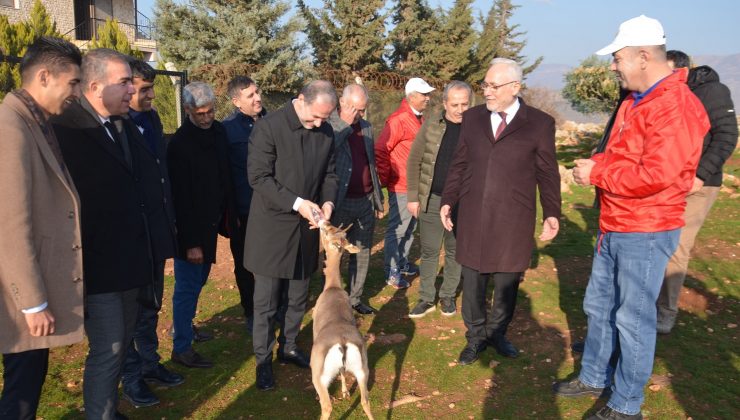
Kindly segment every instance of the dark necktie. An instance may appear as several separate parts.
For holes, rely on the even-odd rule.
[[[120,137],[115,125],[114,125],[112,121],[109,120],[104,123],[104,125],[107,129],[109,133],[112,137],[113,141],[120,147]]]
[[[502,121],[501,122],[497,128],[494,138],[497,140],[507,125],[506,119],[507,115],[505,112],[498,112],[499,116],[500,116]]]

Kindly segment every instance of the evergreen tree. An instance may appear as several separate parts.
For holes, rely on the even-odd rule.
[[[106,19],[104,25],[100,26],[97,31],[96,38],[91,41],[88,46],[89,49],[104,48],[112,49],[127,55],[134,56],[138,58],[143,58],[143,54],[138,50],[132,48],[127,36],[115,19]]]
[[[303,0],[298,0],[298,10],[307,23],[307,35],[314,48],[315,65],[322,67],[356,71],[363,70],[378,71],[384,68],[383,56],[385,40],[384,35],[385,30],[384,21],[386,16],[380,14],[380,9],[384,6],[385,0],[367,0],[360,2],[352,0],[324,0],[324,8],[317,10],[312,10],[306,6]]]
[[[300,86],[304,79],[314,74],[309,59],[302,56],[303,45],[296,41],[297,33],[304,28],[299,17],[284,18],[291,5],[281,0],[244,0],[240,1],[218,0],[190,0],[186,2],[171,0],[157,0],[155,8],[155,22],[160,53],[179,68],[192,70],[207,64],[222,64],[237,63],[262,65],[261,69],[255,74],[250,75],[266,90],[287,90]]]
[[[388,36],[392,49],[388,57],[393,70],[405,74],[422,74],[423,68],[429,66],[424,64],[425,56],[428,60],[429,41],[424,45],[424,38],[439,34],[439,26],[435,27],[438,21],[435,17],[435,13],[429,6],[426,0],[398,0],[397,4],[392,13],[392,20],[394,27]]]
[[[153,102],[153,107],[157,110],[164,128],[164,132],[170,134],[175,132],[179,126],[177,115],[177,93],[171,77],[164,75],[157,75],[154,82],[154,86],[155,98]],[[164,65],[160,62],[157,67],[158,70],[165,70]]]
[[[508,58],[516,61],[523,65],[526,57],[521,55],[521,50],[526,46],[526,40],[518,41],[516,40],[527,33],[518,31],[519,24],[509,25],[509,20],[517,6],[513,5],[510,0],[495,0],[485,19],[480,18],[482,29],[475,51],[474,69],[471,73],[470,80],[479,81],[483,80],[492,58]],[[538,57],[533,64],[524,67],[523,71],[525,75],[534,70],[541,62],[544,57]]]
[[[608,113],[613,110],[619,99],[619,85],[613,73],[610,69],[610,60],[600,60],[597,56],[593,55],[580,62],[580,66],[565,74],[565,85],[562,91],[563,96],[575,110],[586,114],[595,113]]]
[[[473,57],[473,48],[477,34],[473,28],[472,4],[473,0],[456,0],[454,6],[441,20],[440,29],[437,36],[432,39],[435,45],[430,45],[428,49],[432,50],[434,57],[437,57],[435,76],[445,80],[465,80],[470,73]]]

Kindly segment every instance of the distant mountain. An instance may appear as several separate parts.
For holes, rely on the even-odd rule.
[[[564,75],[571,70],[572,66],[561,64],[556,64],[542,63],[533,72],[526,76],[526,84],[533,87],[543,87],[559,91],[564,87]]]

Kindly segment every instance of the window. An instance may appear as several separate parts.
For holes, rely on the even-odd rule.
[[[0,6],[10,7],[12,8],[16,8],[16,0],[0,0]]]

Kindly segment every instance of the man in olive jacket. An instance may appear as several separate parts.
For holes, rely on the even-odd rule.
[[[0,351],[3,355],[4,383],[0,405],[0,419],[36,419],[36,412],[48,367],[49,348],[73,344],[83,340],[83,297],[80,213],[78,193],[64,164],[57,140],[48,121],[50,115],[59,113],[80,95],[79,86],[81,55],[77,47],[62,39],[41,37],[29,47],[20,65],[22,88],[7,94],[0,106],[0,125],[3,129],[3,137],[0,143],[0,188],[3,198],[0,208],[0,266]]]
[[[333,130],[326,121],[336,106],[336,94],[332,85],[325,81],[314,81],[304,87],[297,99],[268,115],[255,126],[250,139],[248,155],[248,178],[253,191],[246,234],[244,266],[255,275],[253,342],[257,368],[257,388],[263,390],[273,389],[272,356],[275,339],[273,328],[281,287],[287,287],[288,303],[282,327],[285,338],[278,351],[278,359],[283,363],[292,363],[304,368],[309,368],[309,357],[296,347],[296,340],[304,314],[308,293],[308,280],[318,267],[319,234],[316,226],[320,219],[330,220],[337,192],[337,178],[335,171]]]
[[[461,265],[455,260],[456,248],[455,232],[445,230],[439,217],[440,203],[448,171],[458,140],[463,113],[469,108],[472,97],[472,89],[466,82],[452,81],[446,85],[443,94],[444,113],[437,118],[427,118],[415,139],[410,152],[407,166],[408,210],[419,222],[421,249],[420,282],[420,297],[418,303],[409,313],[409,318],[419,318],[435,310],[435,300],[436,292],[435,281],[437,277],[440,251],[443,244],[445,250],[444,279],[440,289],[440,308],[443,315],[452,317],[456,312],[455,298],[461,275]]]

